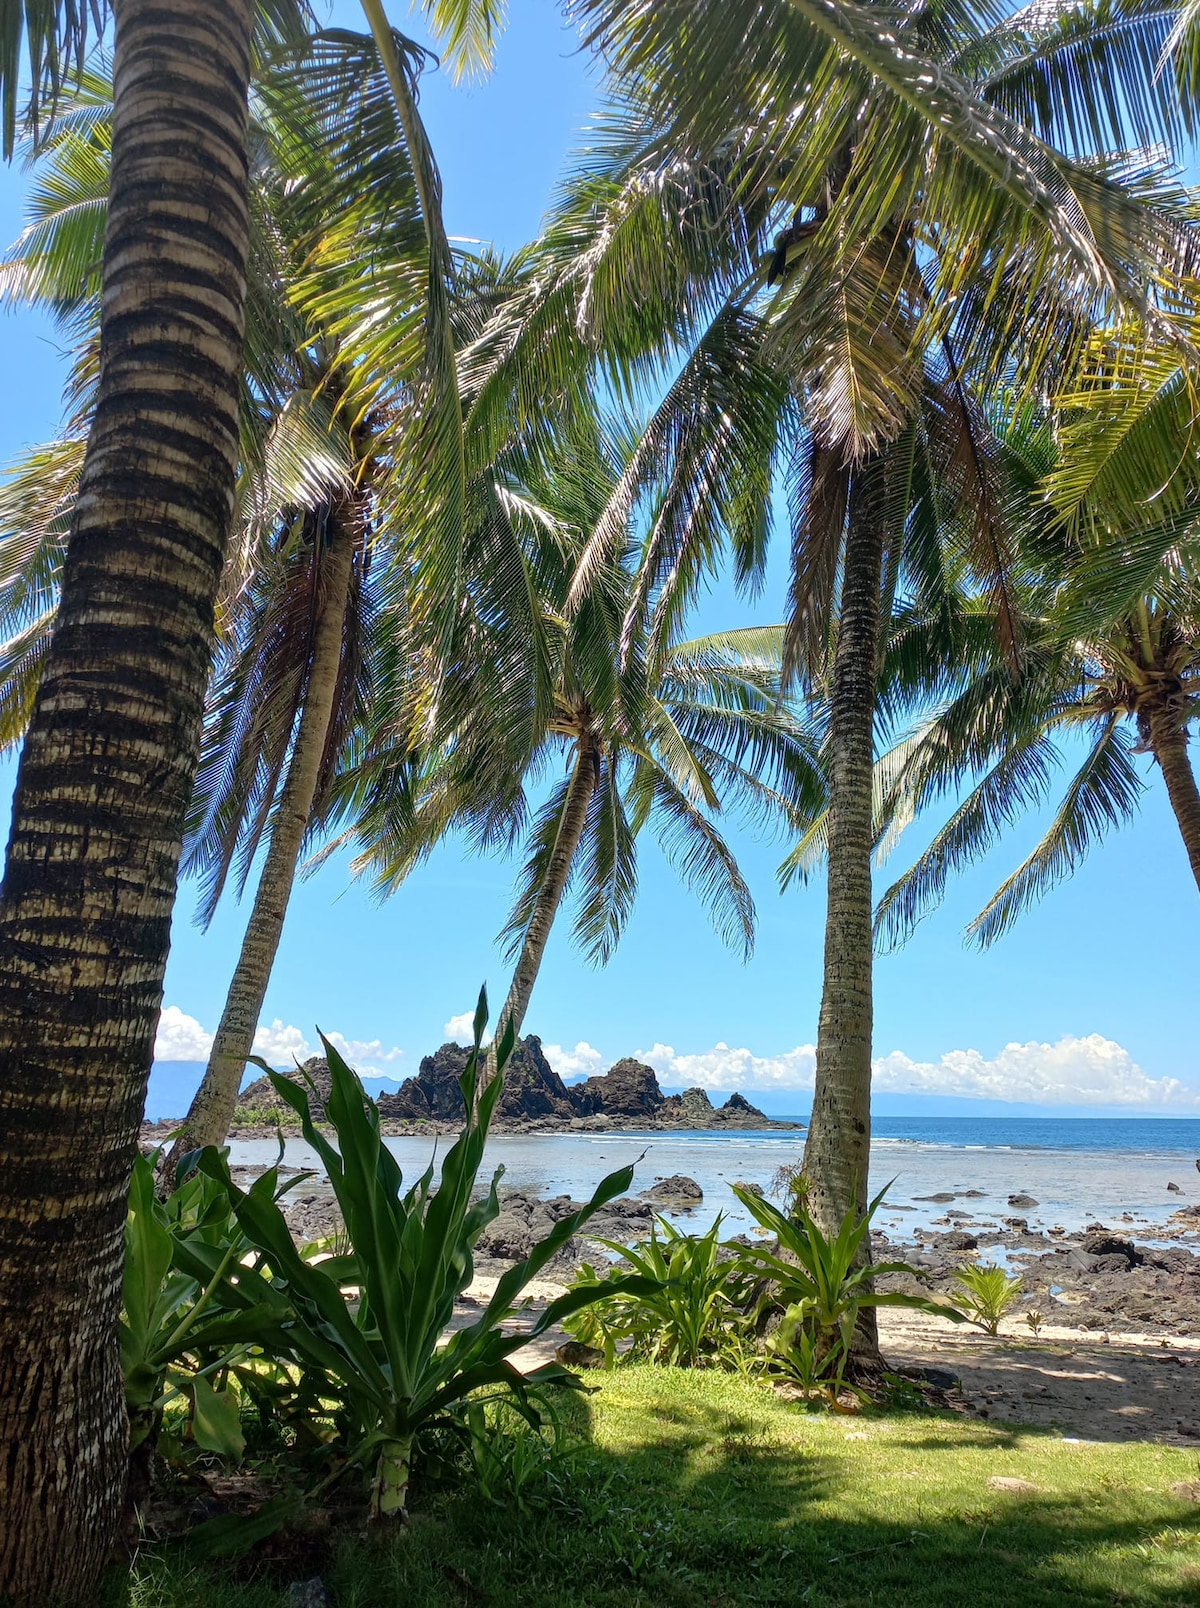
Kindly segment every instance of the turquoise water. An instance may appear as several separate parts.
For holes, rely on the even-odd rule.
[[[936,1223],[949,1210],[971,1214],[964,1226],[1000,1222],[1005,1216],[1024,1215],[1033,1226],[1075,1228],[1098,1219],[1148,1236],[1182,1205],[1200,1203],[1200,1121],[1137,1119],[974,1119],[958,1117],[917,1122],[899,1118],[881,1121],[872,1147],[871,1184],[874,1191],[890,1185],[880,1222],[899,1233]],[[776,1169],[801,1158],[804,1135],[770,1130],[732,1132],[577,1133],[497,1136],[488,1142],[485,1165],[506,1169],[502,1187],[580,1198],[617,1167],[635,1163],[634,1192],[649,1188],[659,1178],[682,1172],[699,1182],[706,1198],[690,1220],[705,1224],[723,1210],[730,1233],[750,1225],[729,1186],[739,1179],[769,1188]],[[409,1177],[428,1165],[432,1148],[429,1139],[398,1138],[387,1141]],[[231,1146],[232,1161],[264,1165],[274,1158],[274,1141],[240,1141]],[[316,1166],[316,1156],[299,1141],[288,1144],[287,1159],[293,1165]],[[1037,1207],[1010,1207],[1007,1197],[1020,1193],[1034,1197]],[[947,1191],[958,1196],[952,1203],[933,1203],[920,1197]]]

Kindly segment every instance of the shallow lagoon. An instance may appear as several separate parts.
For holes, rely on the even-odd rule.
[[[949,1118],[934,1122],[886,1121],[872,1146],[871,1188],[876,1191],[893,1180],[880,1221],[905,1236],[952,1210],[985,1222],[1020,1214],[1033,1225],[1080,1228],[1089,1220],[1117,1223],[1125,1212],[1144,1225],[1161,1224],[1182,1205],[1200,1203],[1200,1121]],[[749,1220],[728,1187],[738,1179],[768,1187],[777,1168],[801,1157],[803,1134],[769,1130],[722,1132],[575,1133],[494,1136],[487,1145],[486,1165],[506,1169],[502,1186],[547,1195],[585,1196],[608,1172],[635,1161],[634,1193],[648,1189],[657,1179],[681,1172],[697,1180],[704,1191],[704,1203],[690,1218],[706,1225],[718,1210],[725,1212],[729,1233],[749,1227]],[[414,1177],[430,1162],[432,1140],[406,1137],[387,1140],[408,1178]],[[231,1143],[231,1162],[265,1166],[275,1157],[274,1141],[250,1140]],[[316,1155],[300,1140],[290,1140],[285,1158],[290,1165],[318,1167]],[[979,1189],[981,1196],[934,1204],[917,1197]],[[1040,1203],[1034,1208],[1010,1208],[1007,1197],[1018,1192],[1033,1196]],[[1182,1193],[1167,1192],[1168,1181],[1178,1183]],[[451,1142],[437,1141],[440,1153]]]

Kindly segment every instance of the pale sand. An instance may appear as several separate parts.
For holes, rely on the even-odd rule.
[[[1021,1322],[1005,1325],[997,1337],[923,1313],[883,1309],[879,1313],[882,1350],[892,1367],[932,1366],[955,1375],[961,1381],[961,1397],[951,1397],[959,1407],[979,1417],[1052,1430],[1064,1436],[1093,1441],[1150,1440],[1200,1449],[1200,1338],[1113,1333],[1105,1340],[1096,1333],[1046,1323],[1035,1341]],[[522,1349],[513,1359],[524,1372],[545,1364],[567,1336],[555,1328]],[[470,1323],[496,1287],[496,1275],[478,1274],[467,1294],[474,1306],[464,1303],[456,1315],[456,1327]],[[542,1278],[528,1286],[532,1315],[564,1288],[559,1282]]]

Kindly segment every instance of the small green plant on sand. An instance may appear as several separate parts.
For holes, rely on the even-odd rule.
[[[884,1197],[883,1190],[871,1201],[865,1213],[848,1212],[835,1235],[827,1237],[803,1203],[803,1195],[793,1195],[790,1215],[740,1185],[732,1190],[756,1221],[775,1236],[774,1245],[745,1248],[740,1259],[746,1272],[767,1283],[762,1304],[784,1309],[780,1327],[768,1343],[774,1365],[791,1377],[806,1394],[836,1403],[845,1385],[852,1340],[862,1310],[889,1306],[932,1311],[959,1322],[962,1315],[925,1297],[898,1291],[879,1292],[874,1286],[879,1277],[893,1273],[913,1275],[914,1271],[906,1262],[869,1262],[870,1224]]]
[[[1002,1320],[1012,1307],[1021,1293],[1022,1281],[1020,1277],[1007,1275],[1003,1269],[992,1264],[977,1263],[963,1267],[956,1272],[955,1279],[965,1292],[962,1303],[970,1320],[990,1335],[997,1335]]]
[[[1025,1321],[1035,1339],[1039,1338],[1042,1326],[1045,1320],[1040,1311],[1036,1310],[1031,1310],[1025,1314]]]
[[[702,1237],[686,1235],[664,1219],[657,1219],[648,1242],[636,1247],[601,1241],[622,1260],[603,1275],[585,1263],[575,1287],[598,1286],[604,1296],[577,1313],[567,1326],[577,1340],[604,1350],[607,1366],[612,1367],[619,1342],[631,1341],[630,1355],[641,1360],[686,1367],[712,1365],[738,1369],[743,1353],[736,1328],[744,1321],[740,1309],[749,1298],[750,1278],[738,1255],[720,1241],[721,1216]],[[629,1270],[639,1276],[638,1290],[622,1293],[616,1283]]]

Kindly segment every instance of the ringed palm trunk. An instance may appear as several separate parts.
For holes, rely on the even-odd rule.
[[[310,819],[327,743],[341,668],[347,607],[350,594],[359,512],[348,498],[335,504],[327,524],[330,536],[321,567],[319,607],[303,707],[287,773],[251,913],[206,1070],[165,1169],[168,1178],[178,1157],[189,1149],[222,1144],[228,1132],[279,945],[299,857]]]
[[[1145,710],[1149,733],[1149,745],[1161,769],[1172,809],[1178,824],[1195,881],[1200,890],[1200,794],[1188,752],[1187,707],[1181,686],[1177,696],[1165,695],[1157,697]]]
[[[196,767],[216,596],[233,506],[247,246],[247,117],[251,0],[116,0],[113,149],[104,259],[99,391],[63,573],[60,607],[20,765],[0,908],[0,1600],[23,1607],[97,1602],[97,1579],[112,1546],[125,1491],[126,1429],[117,1340],[126,1200],[161,997],[182,832]]]
[[[813,1106],[804,1157],[808,1208],[824,1233],[833,1235],[850,1209],[864,1210],[867,1202],[871,1115],[871,1059],[873,1026],[872,777],[883,547],[882,526],[873,499],[874,464],[859,469],[851,496],[834,667],[829,734],[828,887],[823,989],[819,1022]],[[873,1313],[865,1313],[861,1331],[872,1350],[876,1344]]]
[[[515,1038],[520,1033],[549,938],[585,828],[589,806],[596,787],[599,755],[595,737],[584,733],[577,743],[575,761],[546,878],[539,888],[505,1003],[498,1018],[492,1049],[488,1056],[482,1088],[495,1074],[495,1048],[510,1021]]]

